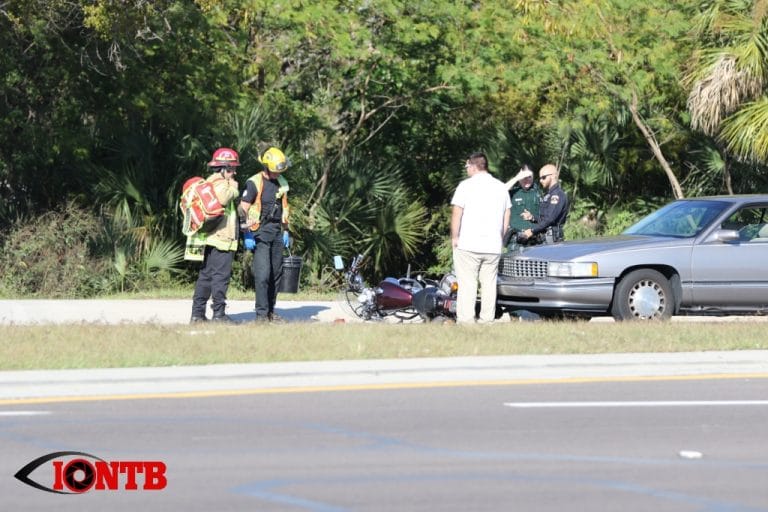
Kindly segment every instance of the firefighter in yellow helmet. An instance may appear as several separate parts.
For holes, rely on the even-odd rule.
[[[283,152],[275,147],[270,147],[259,157],[264,169],[248,179],[238,209],[241,226],[245,233],[245,248],[254,252],[252,267],[255,289],[255,305],[256,321],[277,321],[282,320],[274,311],[277,294],[283,273],[282,265],[284,248],[290,246],[289,224],[288,183],[283,174],[290,164]]]
[[[225,313],[226,297],[234,259],[238,245],[238,221],[235,204],[240,191],[235,176],[237,168],[240,164],[238,152],[229,148],[219,148],[213,153],[211,161],[207,164],[212,174],[205,180],[212,183],[217,200],[225,209],[224,215],[212,221],[210,227],[195,234],[196,241],[204,246],[203,261],[195,287],[192,308],[191,323],[206,321],[206,308],[208,300],[212,299],[213,321],[230,323],[234,322]]]

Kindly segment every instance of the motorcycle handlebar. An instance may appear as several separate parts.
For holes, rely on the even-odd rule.
[[[357,271],[363,259],[363,255],[362,254],[358,254],[353,260],[351,264],[350,265],[350,271],[355,272]]]

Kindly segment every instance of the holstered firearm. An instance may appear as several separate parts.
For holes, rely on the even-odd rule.
[[[502,247],[506,247],[514,237],[514,240],[516,240],[518,231],[513,227],[509,227],[504,235],[502,239]]]
[[[550,226],[546,232],[545,239],[545,243],[550,244],[560,242],[564,240],[563,231],[561,226]]]

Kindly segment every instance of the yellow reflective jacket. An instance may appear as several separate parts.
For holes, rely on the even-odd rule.
[[[259,172],[247,180],[253,182],[256,188],[257,194],[247,213],[247,221],[252,231],[257,231],[260,225],[262,204],[261,198],[263,189],[264,172]],[[278,189],[275,200],[282,199],[282,214],[281,221],[284,229],[288,229],[290,211],[288,199],[289,184],[282,174],[277,175]]]

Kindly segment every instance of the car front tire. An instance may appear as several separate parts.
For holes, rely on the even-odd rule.
[[[668,279],[658,271],[650,269],[639,269],[631,272],[624,276],[615,288],[611,313],[616,320],[666,320],[672,317],[674,306],[674,299],[671,285]]]

